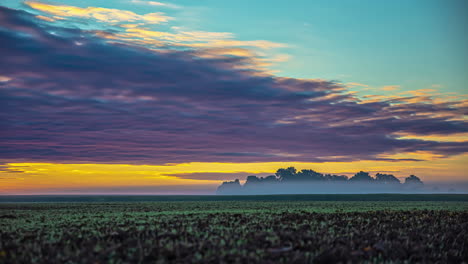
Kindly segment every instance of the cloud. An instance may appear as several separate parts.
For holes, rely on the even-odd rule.
[[[157,164],[191,162],[253,162],[292,161],[313,162],[367,160],[407,160],[407,157],[391,157],[396,153],[411,153],[422,151],[443,157],[465,153],[468,148],[468,141],[458,142],[400,138],[396,134],[426,135],[467,133],[468,128],[463,116],[467,114],[468,107],[465,103],[455,100],[435,102],[428,94],[361,100],[337,82],[315,79],[280,78],[273,75],[262,75],[258,69],[249,67],[253,62],[247,53],[224,57],[200,57],[198,49],[182,50],[176,45],[167,45],[166,50],[154,50],[132,43],[112,42],[89,31],[54,26],[25,12],[0,7],[0,36],[2,43],[0,50],[2,75],[12,79],[7,82],[0,82],[0,159],[45,162],[79,162]],[[102,37],[112,33],[102,31]]]
[[[152,13],[144,15],[140,15],[130,11],[97,7],[88,7],[84,8],[64,5],[57,5],[28,1],[26,5],[38,11],[55,16],[51,17],[39,15],[35,17],[42,20],[52,22],[59,20],[63,23],[80,27],[93,28],[91,32],[110,41],[142,46],[159,51],[176,48],[180,50],[192,51],[194,56],[205,58],[213,58],[238,56],[240,49],[249,51],[249,64],[241,65],[245,69],[256,69],[271,74],[273,70],[267,70],[272,64],[287,61],[291,57],[278,51],[278,49],[289,47],[288,45],[264,40],[236,40],[234,34],[227,32],[213,32],[194,30],[179,26],[162,27],[154,27],[154,23],[167,22],[174,19],[162,13]],[[136,0],[134,3],[170,7],[175,7],[167,3]],[[89,19],[94,19],[96,23],[90,23]],[[221,50],[227,50],[222,54]]]
[[[355,86],[360,87],[369,87],[368,85],[360,83],[354,82],[349,82],[345,84],[347,85],[345,86],[350,87],[357,87]]]
[[[124,24],[125,31],[112,34],[104,33],[101,31],[95,33],[109,39],[120,41],[124,41],[130,44],[134,44],[141,45],[158,50],[171,49],[176,48],[191,51],[193,55],[202,58],[224,59],[226,57],[238,56],[250,62],[247,64],[238,64],[239,68],[250,69],[256,69],[266,72],[268,67],[274,63],[286,61],[291,57],[285,54],[279,54],[268,56],[264,54],[264,50],[269,50],[287,47],[285,44],[261,40],[245,41],[234,40],[234,34],[226,32],[187,31],[179,27],[171,27],[174,32],[158,31],[150,30],[146,28],[142,28],[138,25],[132,24],[133,25]]]
[[[176,9],[182,8],[181,7],[181,6],[170,3],[166,3],[154,1],[148,1],[136,0],[132,0],[131,3],[138,4],[154,6],[161,7]]]
[[[197,172],[193,173],[186,173],[166,174],[169,176],[174,176],[178,178],[185,179],[205,180],[224,181],[233,180],[237,179],[244,180],[247,176],[252,175],[252,173],[246,172]],[[274,174],[275,173],[255,173],[256,176],[262,177]]]
[[[140,28],[130,28],[125,30],[127,31],[119,36],[123,37],[134,38],[149,39],[147,38],[161,39],[174,42],[210,42],[217,41],[220,39],[231,38],[233,37],[232,33],[222,32],[212,32],[196,31],[194,32],[182,31],[175,33],[156,31],[149,30]]]
[[[241,46],[246,47],[253,47],[257,48],[264,49],[283,48],[288,46],[287,45],[282,43],[278,43],[264,40],[244,41],[236,40],[217,40],[209,43],[210,48],[211,47],[237,47]],[[201,44],[193,44],[193,46],[198,47],[202,47],[207,45]]]
[[[466,141],[468,137],[468,133],[464,133],[448,135],[444,134],[420,135],[408,133],[394,133],[399,137],[405,139],[416,139],[427,140],[443,142],[443,141],[448,142],[462,142]]]
[[[7,82],[11,80],[11,78],[9,77],[0,75],[0,83],[3,82]]]
[[[386,91],[394,91],[399,89],[401,87],[398,85],[389,85],[382,87],[381,90]]]
[[[1,178],[2,174],[21,173],[23,173],[25,172],[20,169],[13,168],[7,165],[0,165],[0,176]],[[5,179],[9,179],[7,178],[2,178]],[[15,178],[10,178],[13,179]]]
[[[26,1],[25,4],[34,9],[60,17],[76,17],[90,19],[94,19],[99,21],[116,23],[119,22],[123,22],[142,21],[148,23],[161,23],[166,22],[172,18],[160,13],[149,13],[144,15],[140,15],[130,11],[97,7],[89,7],[83,8],[65,5],[54,5],[37,2]]]
[[[38,15],[35,17],[49,22],[53,22],[57,20],[55,19],[50,17],[39,15]]]

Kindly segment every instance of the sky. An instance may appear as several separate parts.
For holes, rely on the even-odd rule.
[[[413,173],[426,182],[445,182],[468,186],[468,128],[467,124],[468,100],[467,88],[468,38],[464,29],[468,19],[468,6],[465,1],[332,1],[187,1],[106,0],[30,1],[4,0],[0,4],[0,194],[212,194],[223,180],[243,179],[248,175],[271,175],[279,168],[288,166],[350,176],[359,171],[391,173],[402,179]]]

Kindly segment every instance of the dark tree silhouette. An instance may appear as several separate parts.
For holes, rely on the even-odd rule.
[[[296,175],[297,170],[293,167],[289,167],[285,169],[282,168],[278,169],[276,173],[274,174],[278,177],[279,181],[284,181],[293,180]]]
[[[295,180],[302,181],[317,181],[324,180],[323,174],[322,174],[310,169],[304,169],[297,173],[297,174],[294,178]]]
[[[260,177],[260,178],[254,175],[250,175],[252,176],[247,176],[245,185],[253,185],[265,183],[274,183],[278,181],[276,177],[277,176],[272,175],[265,177]]]
[[[369,173],[361,171],[357,173],[349,179],[345,176],[341,175],[323,174],[310,169],[304,169],[298,172],[295,167],[279,168],[275,174],[264,177],[258,177],[254,175],[247,176],[245,184],[242,186],[238,180],[224,182],[217,189],[217,194],[253,194],[257,193],[266,194],[273,192],[293,191],[307,191],[309,187],[316,191],[323,191],[322,187],[333,192],[356,192],[354,191],[363,192],[388,192],[416,190],[423,186],[422,182],[417,176],[413,175],[406,178],[404,184],[401,184],[399,179],[391,174],[387,174],[377,173],[374,178],[369,175]],[[351,183],[347,187],[347,183]]]
[[[263,182],[270,183],[274,183],[278,182],[278,180],[276,176],[274,175],[270,175],[264,178],[262,178],[263,180]]]
[[[420,178],[414,175],[410,175],[409,177],[405,178],[405,180],[404,184],[408,186],[413,186],[417,187],[418,186],[422,186],[423,184],[423,183],[420,179]]]
[[[361,171],[357,173],[354,176],[349,179],[349,181],[364,182],[372,182],[374,179],[366,172]]]
[[[348,181],[348,177],[344,175],[335,175],[327,174],[324,176],[324,180],[334,182],[344,182]]]
[[[238,178],[234,181],[226,181],[221,184],[217,189],[217,194],[238,194],[242,191],[242,187]]]
[[[249,175],[251,176],[247,176],[246,180],[246,184],[253,184],[260,183],[261,179],[254,175]]]
[[[376,176],[376,182],[387,184],[399,184],[400,182],[400,180],[393,175],[391,174],[385,174],[377,173]]]

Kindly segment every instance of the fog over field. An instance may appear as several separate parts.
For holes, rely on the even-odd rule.
[[[243,184],[237,179],[233,181],[225,181],[217,188],[217,194],[236,195],[277,194],[360,194],[383,193],[468,193],[468,188],[467,184],[462,184],[438,182],[434,182],[426,184],[417,176],[411,175],[403,179],[403,181],[391,174],[386,174],[378,173],[373,176],[366,172],[361,171],[350,177],[343,175],[338,175],[324,174],[308,169],[304,169],[298,172],[293,166],[285,169],[281,168],[273,175],[262,177],[258,177],[254,175],[248,176]]]
[[[296,183],[272,184],[268,184],[257,186],[247,186],[240,189],[231,189],[230,191],[222,192],[218,192],[218,194],[244,195],[267,194],[361,194],[384,193],[457,193],[468,193],[468,184],[457,185],[453,183],[430,183],[419,188],[408,188],[404,186],[369,183],[322,183],[298,182]]]

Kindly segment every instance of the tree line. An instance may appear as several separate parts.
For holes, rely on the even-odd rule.
[[[244,190],[255,190],[255,188],[264,188],[270,186],[281,187],[281,185],[307,184],[310,186],[315,183],[336,183],[342,185],[347,183],[351,186],[359,184],[369,185],[370,184],[379,184],[373,186],[386,186],[389,188],[398,188],[398,186],[410,187],[414,189],[423,186],[423,183],[420,178],[414,175],[405,178],[402,184],[398,178],[391,174],[376,173],[374,178],[368,172],[360,171],[349,178],[344,175],[323,174],[310,169],[305,169],[298,171],[295,167],[279,168],[274,175],[263,177],[258,177],[254,175],[247,176],[245,183],[242,185],[238,179],[231,181],[225,181],[218,187],[217,192],[219,194],[233,194],[240,193]]]

